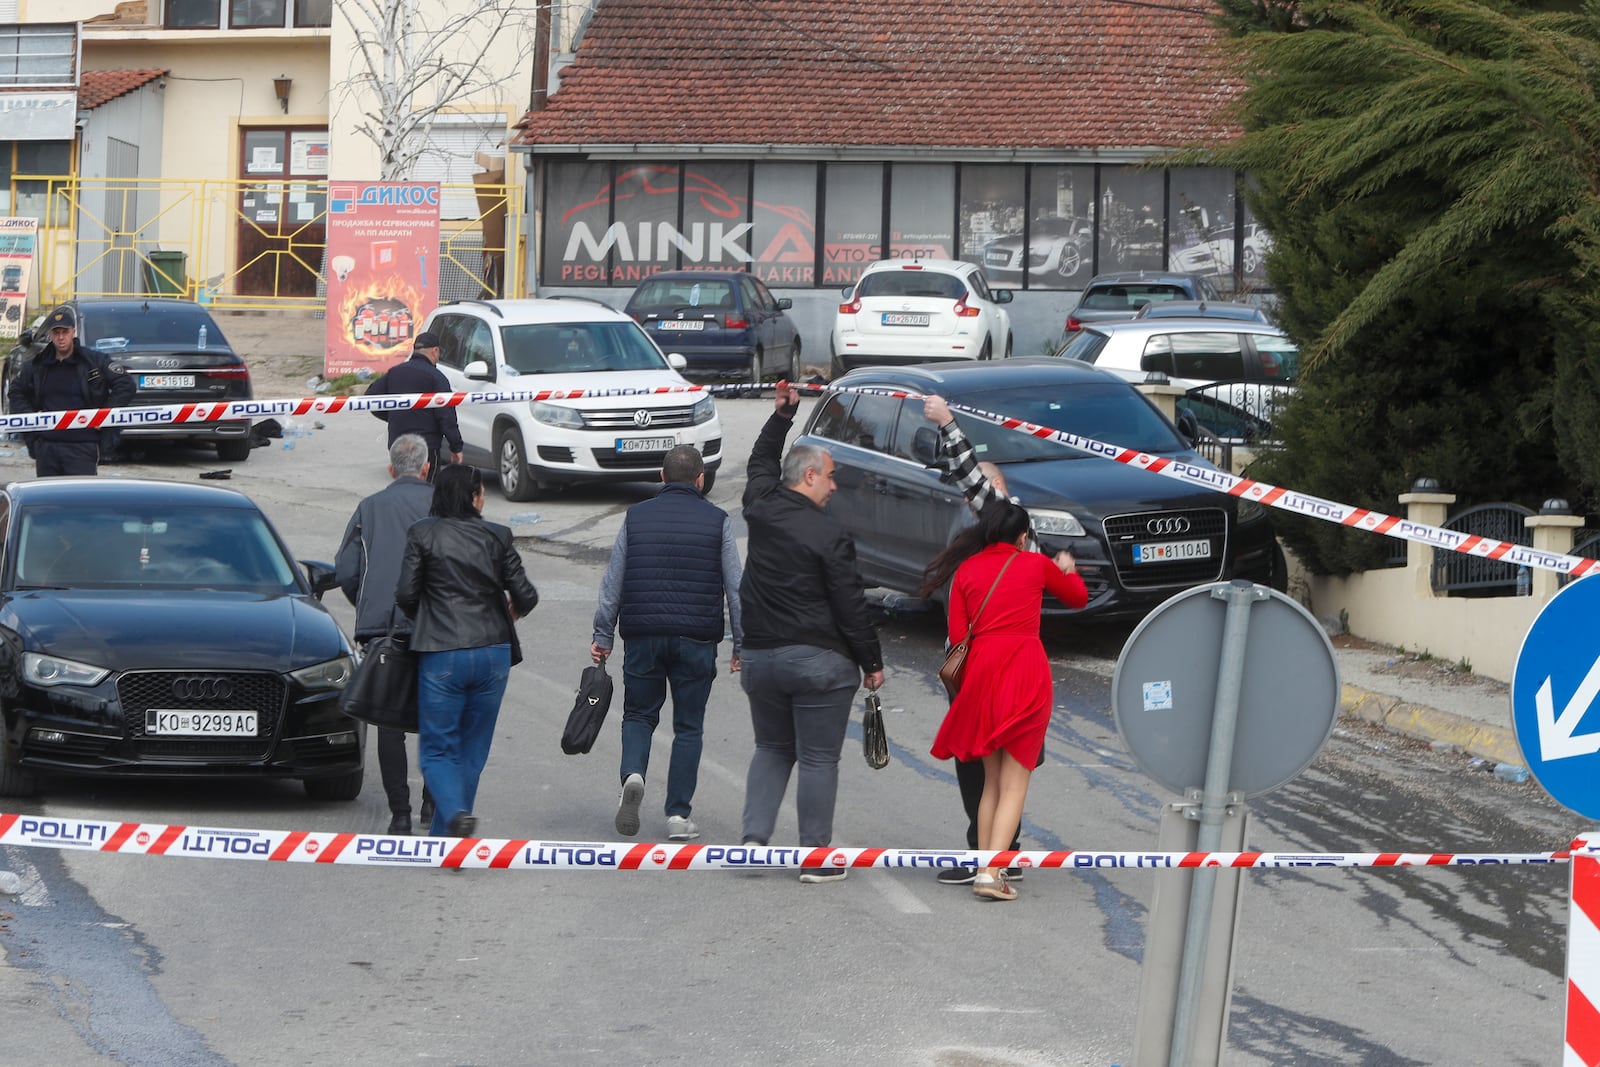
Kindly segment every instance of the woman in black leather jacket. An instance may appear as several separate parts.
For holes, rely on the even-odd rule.
[[[428,832],[432,836],[474,837],[477,820],[471,812],[511,667],[522,659],[513,623],[537,605],[539,595],[526,576],[509,528],[481,519],[484,491],[480,471],[468,465],[445,465],[437,476],[429,515],[409,528],[395,599],[401,610],[415,621],[410,647],[418,659],[419,766],[436,806]]]

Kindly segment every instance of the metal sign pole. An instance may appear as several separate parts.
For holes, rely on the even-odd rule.
[[[1227,603],[1212,726],[1199,819],[1197,851],[1213,851],[1219,846],[1226,813],[1240,694],[1243,680],[1251,605],[1269,598],[1270,591],[1241,580],[1212,590],[1210,595]],[[1200,993],[1200,978],[1204,970],[1217,872],[1213,869],[1195,870],[1185,928],[1180,979],[1169,1056],[1169,1067],[1187,1067]]]

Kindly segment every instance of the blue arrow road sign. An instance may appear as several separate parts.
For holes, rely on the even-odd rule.
[[[1600,591],[1600,578],[1582,578],[1569,583],[1539,613],[1524,639],[1514,669],[1511,692],[1513,725],[1519,747],[1531,773],[1557,802],[1587,818],[1600,818],[1600,700]]]

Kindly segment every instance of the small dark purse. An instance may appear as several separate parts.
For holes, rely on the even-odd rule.
[[[868,766],[874,769],[881,769],[889,764],[890,758],[880,699],[875,692],[866,695],[863,716],[863,753]]]
[[[562,751],[566,754],[588,754],[598,736],[610,706],[614,685],[602,661],[583,670],[573,707],[566,724],[561,740]]]
[[[413,732],[418,732],[417,685],[417,663],[409,645],[409,634],[397,633],[392,626],[390,632],[370,641],[352,679],[340,696],[340,709],[344,714],[377,727]]]
[[[948,697],[953,700],[960,688],[969,646],[972,641],[978,619],[998,585],[1005,571],[1016,557],[1012,555],[1002,566],[978,610],[969,621],[968,631],[965,638],[951,647],[938,673],[941,681],[946,688]]]

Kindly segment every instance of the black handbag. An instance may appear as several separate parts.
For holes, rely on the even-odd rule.
[[[602,661],[583,670],[574,703],[561,738],[561,749],[566,754],[587,754],[593,747],[609,709],[614,685]]]
[[[868,766],[874,769],[881,769],[889,764],[890,758],[880,699],[875,693],[870,693],[866,696],[863,717],[863,753]]]
[[[340,696],[340,710],[348,716],[378,727],[413,732],[418,732],[417,683],[417,663],[409,647],[409,634],[397,633],[392,627],[390,632],[370,641],[352,679]]]

